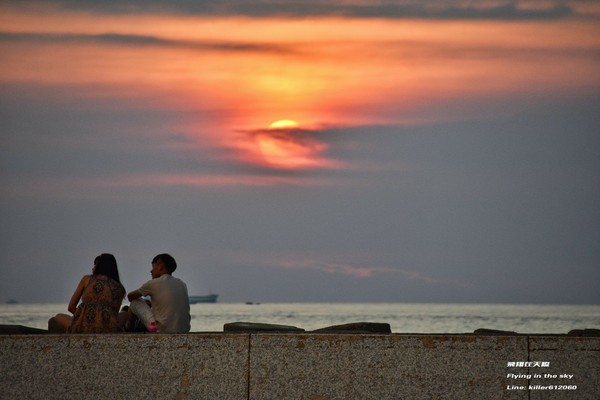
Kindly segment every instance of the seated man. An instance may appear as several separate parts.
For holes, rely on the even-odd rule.
[[[172,276],[177,267],[174,258],[168,254],[159,254],[152,260],[151,279],[145,283],[138,289],[127,294],[130,302],[130,310],[150,332],[171,333],[186,333],[190,331],[190,309],[188,293],[186,284],[181,280]],[[151,296],[151,306],[144,300],[140,298],[144,296]]]

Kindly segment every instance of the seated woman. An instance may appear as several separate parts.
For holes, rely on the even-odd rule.
[[[48,329],[50,333],[101,333],[122,332],[124,322],[119,314],[119,309],[126,292],[120,281],[116,260],[113,255],[104,253],[94,259],[93,273],[82,278],[69,302],[68,311],[74,315],[58,314],[48,321]]]

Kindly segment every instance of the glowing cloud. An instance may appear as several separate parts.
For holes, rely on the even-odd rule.
[[[380,266],[357,266],[348,264],[324,262],[312,259],[299,259],[295,260],[275,261],[275,267],[289,269],[315,270],[331,274],[347,275],[359,278],[370,278],[376,275],[383,274],[398,274],[410,280],[419,281],[431,285],[445,285],[461,287],[470,286],[464,282],[457,280],[444,280],[433,278],[415,271],[401,268],[396,268]]]
[[[235,142],[235,146],[243,151],[242,161],[248,163],[276,170],[305,170],[326,168],[330,169],[339,167],[341,163],[326,156],[330,146],[317,137],[317,132],[295,128],[296,122],[288,120],[280,120],[270,125],[269,129],[262,129],[248,132],[244,132],[244,136]]]
[[[556,97],[586,91],[593,93],[599,86],[597,49],[600,45],[596,20],[560,18],[550,23],[534,17],[523,7],[531,2],[520,2],[516,10],[478,6],[488,16],[503,11],[531,16],[527,23],[493,20],[461,19],[459,23],[446,17],[432,20],[331,17],[294,19],[284,18],[246,18],[187,14],[117,13],[109,18],[103,13],[68,11],[50,6],[42,13],[7,4],[1,6],[3,27],[0,36],[0,51],[3,55],[1,83],[58,88],[54,92],[89,100],[92,105],[103,101],[107,108],[124,100],[138,111],[160,110],[176,117],[161,127],[161,135],[183,134],[202,150],[211,149],[210,156],[215,163],[235,161],[267,169],[269,173],[339,168],[342,164],[332,157],[335,143],[304,127],[324,126],[401,125],[474,119],[483,115],[516,112],[525,103],[548,96],[549,86]],[[442,17],[434,7],[410,3],[421,11],[416,14]],[[152,127],[140,123],[127,131],[140,138]],[[365,10],[342,1],[334,8],[346,16],[348,10]],[[536,14],[543,18],[546,10],[536,9]],[[441,7],[453,15],[458,9]],[[314,5],[303,9],[310,15]],[[398,16],[407,11],[400,6]]]

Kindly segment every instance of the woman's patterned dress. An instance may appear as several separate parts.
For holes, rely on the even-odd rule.
[[[120,283],[104,275],[92,275],[87,285],[83,290],[81,302],[76,309],[69,332],[74,333],[102,333],[121,332],[122,329],[118,321],[118,315],[121,304],[125,294],[125,289]]]

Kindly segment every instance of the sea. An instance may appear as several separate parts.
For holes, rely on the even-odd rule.
[[[600,329],[600,305],[460,304],[369,303],[200,303],[191,305],[192,332],[222,332],[224,324],[234,322],[249,322],[288,325],[302,328],[308,331],[353,322],[377,322],[390,324],[393,333],[471,333],[479,328],[510,331],[526,334],[564,334],[575,329]],[[21,325],[36,328],[47,329],[47,320],[58,313],[67,313],[66,304],[0,304],[0,325]]]

